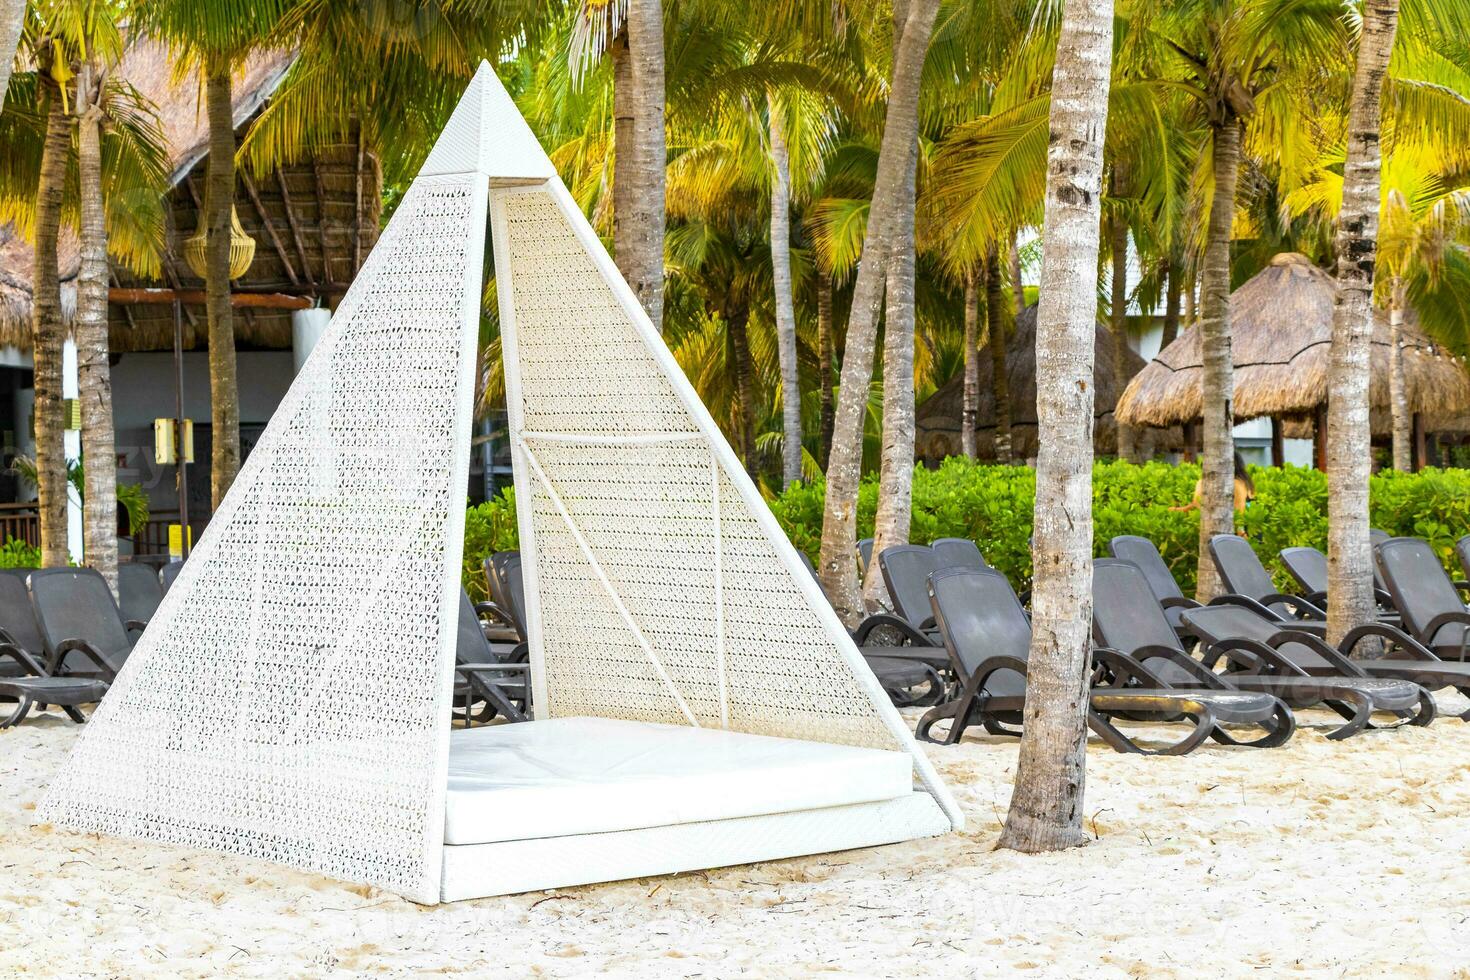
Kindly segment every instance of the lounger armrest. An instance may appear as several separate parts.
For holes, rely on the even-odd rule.
[[[1208,606],[1234,605],[1246,608],[1265,618],[1275,621],[1280,619],[1279,615],[1257,600],[1241,594],[1227,593],[1215,597],[1208,602]]]
[[[94,663],[109,682],[116,678],[116,672],[104,656],[85,640],[77,638],[65,640],[58,644],[47,666],[51,676],[62,676],[62,664],[67,654],[79,651]]]
[[[1133,651],[1132,658],[1146,664],[1149,660],[1160,659],[1165,660],[1182,668],[1203,686],[1212,689],[1226,689],[1230,686],[1210,669],[1187,654],[1166,646],[1154,644],[1147,644]],[[1160,681],[1159,686],[1168,687],[1173,685]]]
[[[1302,618],[1317,619],[1324,619],[1326,614],[1324,610],[1315,604],[1300,596],[1280,593],[1272,593],[1262,597],[1259,601],[1269,608],[1272,604],[1281,603],[1290,607],[1294,613]]]
[[[1300,599],[1320,609],[1325,611],[1327,607],[1327,593],[1324,591],[1314,591],[1303,594]]]
[[[985,659],[972,677],[968,686],[978,691],[991,676],[1002,670],[1010,670],[1020,673],[1023,677],[1027,675],[1028,667],[1027,662],[1018,658],[1005,655],[996,655]]]
[[[1196,600],[1183,596],[1169,596],[1159,600],[1160,605],[1165,609],[1178,608],[1192,609],[1201,607],[1201,603]]]
[[[27,670],[32,674],[39,677],[48,676],[45,670],[27,651],[7,640],[0,643],[0,659],[9,658],[19,663],[23,669]]]
[[[125,629],[130,632],[135,631],[142,633],[146,628],[148,624],[140,620],[127,620],[125,623]]]
[[[1306,646],[1348,676],[1367,676],[1364,670],[1319,636],[1309,632],[1288,628],[1274,634],[1265,642],[1275,650],[1288,643],[1296,643]]]
[[[1303,671],[1284,660],[1276,650],[1266,644],[1256,640],[1237,637],[1224,639],[1211,644],[1205,652],[1205,663],[1212,668],[1223,657],[1241,668],[1248,674],[1266,674],[1272,670],[1292,676],[1303,676]]]
[[[1422,631],[1423,642],[1427,645],[1433,645],[1438,632],[1445,626],[1457,623],[1470,626],[1470,612],[1462,611],[1446,611],[1433,617]],[[1470,631],[1466,631],[1465,636],[1470,639]]]
[[[482,601],[474,604],[474,610],[477,616],[483,620],[487,618],[500,624],[513,627],[514,623],[507,612],[492,601]]]
[[[1168,687],[1165,683],[1150,671],[1142,661],[1112,648],[1102,647],[1094,647],[1092,653],[1095,668],[1102,668],[1112,677],[1117,687],[1124,688],[1136,682],[1138,686],[1151,687]]]
[[[935,646],[932,640],[907,620],[892,614],[884,613],[877,613],[867,616],[853,633],[852,637],[856,645],[862,646],[873,631],[881,627],[894,629],[900,633],[912,644],[918,646]]]
[[[1349,631],[1338,645],[1339,651],[1344,655],[1350,657],[1357,644],[1368,637],[1375,636],[1386,640],[1406,653],[1406,659],[1430,662],[1439,662],[1440,658],[1418,641],[1401,629],[1390,624],[1379,622],[1372,622],[1357,627]]]

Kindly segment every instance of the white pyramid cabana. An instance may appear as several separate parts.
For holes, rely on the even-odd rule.
[[[488,64],[484,64],[224,502],[43,803],[40,816],[72,828],[223,850],[377,885],[422,902],[675,871],[904,840],[961,826],[959,811],[876,682]],[[905,754],[902,795],[836,806],[776,800],[760,812],[731,815],[680,805],[650,822],[479,844],[446,844],[446,805],[452,822],[450,703],[487,205],[494,245],[537,721],[516,728],[524,741],[551,719],[601,718],[644,724],[633,733],[664,732],[659,723],[794,740],[791,758],[815,742]]]

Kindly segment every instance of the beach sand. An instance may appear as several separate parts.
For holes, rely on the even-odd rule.
[[[32,822],[44,784],[64,761],[78,729],[52,714],[0,733],[0,976],[638,976],[1246,976],[1281,975],[1470,977],[1470,726],[1452,716],[1466,705],[1449,695],[1434,726],[1368,733],[1338,744],[1323,739],[1331,719],[1314,715],[1286,748],[1265,751],[1209,746],[1186,758],[1123,756],[1090,742],[1086,799],[1088,847],[1035,857],[994,850],[1017,758],[1016,743],[981,736],[956,747],[926,747],[968,814],[966,833],[882,848],[426,908],[382,892],[245,859],[67,832]]]

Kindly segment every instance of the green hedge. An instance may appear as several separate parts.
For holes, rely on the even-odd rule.
[[[1034,471],[1027,467],[983,465],[952,457],[935,469],[917,468],[914,476],[911,541],[926,544],[939,537],[967,537],[977,541],[990,562],[1021,588],[1030,584],[1031,566],[1029,546],[1035,490]],[[1155,542],[1186,592],[1192,592],[1197,572],[1198,514],[1169,509],[1190,501],[1200,468],[1192,464],[1101,462],[1094,466],[1094,554],[1105,555],[1108,540],[1120,534],[1139,534]],[[1370,523],[1395,535],[1427,538],[1457,578],[1461,576],[1453,552],[1454,541],[1470,531],[1470,469],[1428,469],[1416,474],[1386,472],[1371,478]],[[1289,583],[1276,558],[1284,547],[1305,545],[1326,549],[1326,475],[1316,470],[1289,466],[1280,468],[1252,467],[1257,497],[1241,519],[1241,528],[1284,586]],[[515,547],[514,501],[508,490],[505,496],[469,510],[466,529],[465,580],[473,595],[484,595],[480,561],[492,551]],[[795,546],[816,560],[820,546],[824,487],[819,483],[794,487],[771,500],[769,505]],[[860,488],[858,515],[859,537],[872,535],[878,488],[876,477],[868,477]]]

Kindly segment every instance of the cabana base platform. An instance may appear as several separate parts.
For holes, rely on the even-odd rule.
[[[445,902],[699,870],[896,843],[950,832],[951,823],[928,792],[911,792],[900,798],[870,803],[605,833],[445,847],[440,898]]]

